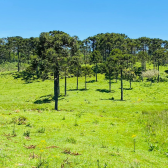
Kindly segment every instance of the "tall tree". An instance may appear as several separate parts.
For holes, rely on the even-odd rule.
[[[158,72],[159,72],[159,69],[160,65],[161,65],[166,61],[163,61],[167,59],[166,58],[168,55],[168,53],[166,49],[162,48],[163,49],[159,49],[154,52],[153,53],[153,57],[157,65],[158,70],[157,68]],[[160,76],[159,78],[159,73],[158,74],[158,78],[157,79],[159,83]]]
[[[78,82],[79,84],[78,79],[81,74],[82,73],[81,68],[82,61],[80,56],[73,56],[72,58],[71,56],[70,63],[70,73],[74,74],[77,78],[77,85],[76,89],[78,90]]]
[[[123,99],[123,69],[124,69],[128,68],[131,62],[133,62],[132,60],[132,56],[129,54],[124,54],[120,51],[122,50],[117,49],[119,50],[112,50],[111,54],[114,56],[114,60],[116,67],[116,68],[120,70],[121,86],[121,102]]]
[[[109,56],[111,57],[108,57],[106,62],[105,63],[105,67],[106,71],[105,75],[107,79],[108,77],[109,81],[109,92],[111,92],[111,78],[115,69],[114,61],[114,57],[113,56]]]
[[[86,86],[87,80],[87,76],[91,76],[92,74],[92,70],[90,66],[88,65],[86,65],[82,67],[82,71],[85,77],[85,91],[87,88],[87,84]]]
[[[18,59],[17,58],[18,62],[18,73],[20,71],[21,61],[20,53],[23,52],[23,48],[24,44],[23,38],[19,36],[14,36],[16,37],[12,37],[12,41],[14,49],[14,51],[16,51]]]
[[[96,68],[96,83],[97,81],[97,74],[98,68],[97,64],[101,61],[101,54],[98,50],[94,50],[90,56],[91,63],[92,62],[95,64]]]
[[[0,63],[2,63],[6,61],[8,57],[7,55],[8,55],[6,46],[6,42],[5,38],[1,38],[0,41]]]
[[[138,54],[140,61],[141,59],[141,64],[142,70],[146,70],[146,62],[148,59],[148,53],[151,40],[151,39],[146,37],[143,37],[139,38],[136,40],[139,51],[141,51],[139,55]]]
[[[54,76],[54,92],[55,106],[55,110],[58,110],[58,106],[59,86],[59,76],[62,64],[62,60],[67,58],[69,55],[71,48],[76,48],[73,46],[77,44],[74,42],[74,38],[70,37],[68,34],[61,31],[51,31],[48,33],[41,33],[39,39],[38,51],[38,55],[40,62],[40,69],[43,73],[40,75],[42,76],[45,78],[46,78],[48,73],[52,72]]]

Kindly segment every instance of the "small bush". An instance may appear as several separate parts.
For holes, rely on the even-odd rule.
[[[149,70],[145,72],[142,72],[142,77],[146,77],[150,82],[151,80],[151,83],[154,81],[159,74],[159,71],[155,70]]]

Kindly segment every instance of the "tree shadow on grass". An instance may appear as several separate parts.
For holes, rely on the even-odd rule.
[[[86,83],[93,83],[97,81],[95,80],[89,80],[91,81],[86,81]]]
[[[150,83],[144,83],[143,86],[146,87],[151,87],[153,85]]]
[[[105,89],[97,89],[95,90],[103,93],[113,93],[116,91],[112,90],[111,91],[111,92],[109,90]]]
[[[107,99],[99,99],[101,100],[105,100],[118,101],[125,101],[127,100],[116,99],[111,98]]]
[[[68,89],[70,90],[66,90],[69,91],[86,91],[90,89]]]
[[[123,90],[132,90],[134,88],[123,88]],[[121,89],[121,88],[120,87],[120,89]]]
[[[32,83],[34,80],[39,79],[34,75],[36,74],[31,73],[28,71],[23,71],[21,72],[16,72],[12,74],[13,78],[15,79],[19,79],[19,78],[24,81],[25,81],[25,84]]]
[[[37,100],[33,103],[36,104],[52,103],[51,102],[56,100],[54,100],[54,96],[50,94],[48,95],[42,96]],[[59,100],[65,99],[64,98],[63,99],[64,95],[60,95],[59,97],[60,99]]]

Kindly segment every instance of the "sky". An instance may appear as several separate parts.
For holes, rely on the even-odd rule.
[[[159,38],[164,40],[168,40],[168,9],[167,11],[168,4],[168,0],[99,0],[0,0],[0,38],[5,37],[18,36],[22,36],[23,38],[38,37],[41,32],[48,32],[54,30],[59,30],[69,34],[72,36],[77,35],[81,41],[82,40],[90,36],[93,36],[99,33],[121,33],[126,35],[131,38],[147,37],[154,38]]]

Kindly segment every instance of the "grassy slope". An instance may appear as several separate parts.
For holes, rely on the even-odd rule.
[[[162,151],[158,150],[149,151],[148,135],[145,130],[143,120],[141,123],[143,113],[154,111],[160,112],[168,109],[168,105],[167,101],[168,95],[168,83],[155,83],[150,87],[150,83],[142,82],[135,82],[132,84],[133,90],[124,90],[124,101],[119,101],[120,97],[120,81],[112,83],[112,93],[108,93],[108,81],[104,80],[104,76],[99,74],[98,78],[98,82],[92,82],[94,77],[88,79],[87,87],[87,91],[81,90],[75,90],[76,84],[76,78],[68,78],[68,97],[60,96],[59,101],[59,112],[53,110],[54,104],[52,100],[53,92],[53,81],[37,82],[26,84],[22,80],[13,78],[11,73],[1,73],[0,82],[0,163],[1,167],[17,167],[21,165],[28,168],[37,165],[40,161],[40,157],[46,161],[48,161],[49,167],[61,167],[61,163],[65,167],[98,167],[98,159],[100,167],[113,167],[167,167],[168,162],[167,157]],[[25,116],[27,119],[25,123],[28,124],[16,125],[16,136],[11,138],[13,127],[12,118],[19,118],[19,116]],[[79,85],[80,89],[84,89],[84,78],[80,78]],[[134,147],[132,135],[136,135],[136,150],[133,152]],[[30,139],[24,137],[23,134],[26,131],[30,131]],[[64,80],[61,80],[61,93],[64,93]],[[31,145],[36,145],[36,149],[28,149],[23,146],[27,147]],[[124,88],[129,88],[129,83],[124,80]],[[38,131],[45,127],[45,133],[39,133]],[[47,148],[45,147],[57,146],[59,148]],[[37,158],[32,159],[33,152]],[[110,100],[113,96],[115,100]],[[78,153],[82,155],[74,155]],[[163,72],[164,67],[161,68]]]

